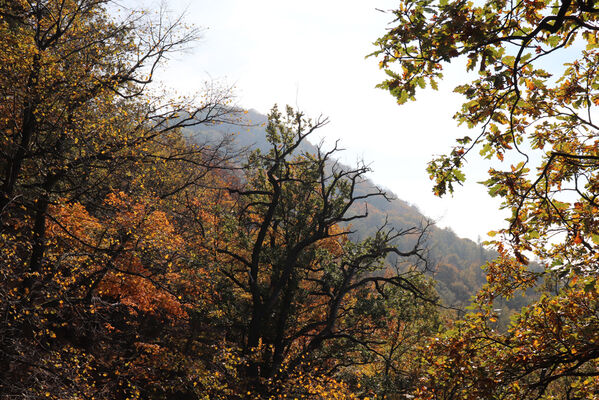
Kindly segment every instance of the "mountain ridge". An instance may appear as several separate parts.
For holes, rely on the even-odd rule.
[[[429,236],[426,244],[430,264],[434,265],[434,276],[437,281],[437,290],[445,304],[462,307],[468,304],[472,295],[485,283],[485,276],[481,266],[496,256],[495,252],[485,249],[482,245],[467,238],[460,238],[449,228],[439,228],[433,224],[429,229]],[[265,153],[271,147],[266,138],[265,126],[268,117],[251,108],[245,113],[243,124],[225,123],[210,125],[199,125],[188,128],[187,137],[197,142],[219,141],[226,138],[231,138],[233,146],[236,150],[248,149],[252,150],[259,149]],[[384,224],[399,230],[430,224],[430,219],[420,212],[417,206],[403,200],[390,190],[385,190],[387,194],[391,194],[390,200],[380,197],[369,198],[366,202],[369,214],[367,218],[352,221],[352,228],[361,238],[371,234]],[[298,149],[298,153],[315,153],[319,148],[305,139]],[[370,187],[380,187],[369,178],[357,190],[366,192]]]

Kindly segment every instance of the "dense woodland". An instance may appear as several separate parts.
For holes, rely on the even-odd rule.
[[[599,101],[596,7],[592,1],[466,2],[462,1],[400,0],[373,53],[389,77],[380,86],[402,103],[414,99],[419,89],[438,84],[444,64],[462,56],[478,77],[455,89],[466,98],[455,119],[475,133],[458,139],[454,148],[428,165],[436,195],[451,193],[465,178],[462,168],[469,156],[500,160],[503,168],[490,168],[486,188],[512,212],[508,222],[484,247],[436,227],[415,209],[367,181],[368,166],[339,164],[336,149],[310,145],[310,134],[326,127],[327,119],[310,119],[299,110],[274,106],[266,118],[236,107],[232,92],[209,83],[195,97],[172,99],[155,89],[152,77],[170,55],[191,45],[200,34],[166,12],[135,12],[117,18],[110,0],[0,0],[0,398],[5,399],[482,399],[599,399],[599,286],[597,282],[599,235],[599,142],[594,118]],[[569,46],[581,57],[559,69],[544,58]]]

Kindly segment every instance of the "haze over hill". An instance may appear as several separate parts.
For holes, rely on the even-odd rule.
[[[428,260],[438,282],[437,289],[444,302],[449,305],[464,306],[468,304],[470,298],[486,280],[481,266],[495,257],[495,253],[486,249],[482,245],[471,240],[458,237],[450,228],[441,229],[433,225],[429,228],[429,235],[426,243]],[[381,197],[372,197],[367,200],[368,217],[352,221],[352,228],[360,238],[371,234],[386,222],[389,226],[399,230],[426,225],[431,221],[421,213],[417,207],[401,199],[389,190],[385,190],[391,199],[389,201]],[[199,141],[212,140],[228,135],[233,135],[233,145],[238,149],[259,149],[265,153],[270,148],[265,131],[266,116],[250,109],[245,117],[250,126],[242,126],[230,124],[199,125],[189,130],[188,137]],[[305,140],[297,151],[300,153],[316,153],[317,146]],[[377,184],[367,179],[357,189],[358,193],[367,191]]]

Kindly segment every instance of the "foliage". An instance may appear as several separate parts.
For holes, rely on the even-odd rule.
[[[285,384],[294,373],[308,362],[320,369],[327,376],[341,376],[359,365],[376,364],[378,355],[391,361],[400,346],[404,352],[406,345],[389,335],[390,323],[410,325],[419,319],[416,313],[403,316],[395,315],[400,304],[413,302],[418,312],[426,309],[427,302],[435,302],[431,286],[421,276],[416,266],[403,266],[409,258],[422,263],[420,243],[423,232],[415,228],[397,232],[382,226],[373,236],[358,243],[348,240],[349,231],[339,228],[339,224],[367,217],[365,212],[352,213],[354,204],[374,196],[385,196],[379,190],[358,195],[356,188],[367,168],[361,165],[354,169],[337,165],[330,160],[337,148],[325,152],[319,148],[315,154],[294,153],[307,136],[323,125],[324,121],[311,122],[300,113],[288,108],[285,115],[273,108],[266,131],[272,147],[267,154],[257,151],[250,156],[250,164],[241,188],[229,189],[235,200],[232,211],[225,213],[230,219],[222,223],[214,246],[220,271],[232,284],[230,299],[231,331],[243,345],[243,353],[248,360],[247,373],[251,393],[272,394],[270,387]],[[400,250],[393,245],[394,241],[408,235],[416,236],[415,244],[406,250]],[[386,258],[390,253],[406,259],[383,274]],[[416,332],[397,326],[395,335],[418,336]],[[422,328],[427,332],[436,328],[434,322]]]
[[[416,90],[427,86],[436,87],[445,63],[463,56],[473,79],[455,89],[467,99],[455,117],[459,123],[481,130],[477,135],[460,138],[450,154],[435,159],[429,165],[429,173],[435,181],[434,192],[441,196],[466,179],[462,170],[467,156],[475,148],[484,159],[497,159],[501,167],[492,166],[485,184],[491,196],[501,196],[504,207],[511,211],[508,228],[489,233],[500,258],[487,266],[487,284],[476,299],[480,312],[468,317],[438,343],[431,346],[426,384],[419,393],[420,398],[590,398],[597,393],[597,346],[593,338],[581,333],[597,326],[596,301],[597,250],[598,141],[595,122],[598,93],[597,10],[593,2],[565,1],[485,2],[409,0],[400,2],[392,28],[376,42],[380,49],[375,52],[389,77],[381,86],[389,90],[401,103],[414,98]],[[534,286],[546,294],[518,314],[505,334],[486,328],[496,319],[494,301]],[[561,53],[575,59],[560,67],[550,55]],[[532,256],[541,264],[542,270],[533,270],[527,266]],[[543,280],[553,281],[553,290],[549,290]]]
[[[197,31],[182,29],[182,21],[160,11],[155,17],[135,11],[122,19],[111,18],[108,0],[0,1],[0,302],[0,397],[71,399],[203,399],[276,398],[368,398],[380,391],[403,395],[414,383],[413,346],[439,327],[435,293],[430,281],[421,275],[423,228],[390,229],[384,226],[360,241],[351,241],[344,224],[367,216],[363,200],[384,194],[378,189],[365,193],[355,191],[368,167],[342,168],[331,161],[336,150],[298,153],[306,137],[325,122],[311,122],[298,112],[272,110],[268,127],[269,151],[253,153],[243,167],[225,139],[215,143],[188,143],[183,128],[239,120],[227,91],[212,89],[195,99],[174,100],[150,90],[153,75],[170,54],[196,39]],[[410,246],[396,247],[398,239],[413,235]],[[401,262],[391,265],[385,259],[394,253]]]
[[[471,299],[486,281],[484,272],[480,267],[486,262],[496,257],[496,252],[488,250],[480,243],[460,238],[449,228],[441,229],[433,225],[428,227],[424,254],[427,259],[436,282],[436,289],[443,304],[458,307],[466,307]],[[393,193],[386,191],[388,199],[381,196],[370,197],[363,202],[368,207],[368,217],[351,221],[340,226],[350,227],[353,232],[350,236],[356,241],[375,234],[380,226],[386,225],[397,230],[403,230],[426,223],[427,219],[416,207],[398,198]],[[268,117],[250,109],[246,116],[253,125],[245,127],[227,123],[215,125],[198,125],[185,130],[191,139],[201,143],[207,140],[215,140],[232,136],[232,145],[238,148],[260,149],[263,153],[268,152],[270,148],[265,129],[268,121]],[[356,193],[360,195],[372,192],[376,186],[370,179],[366,178],[356,184]],[[318,147],[305,140],[299,144],[294,153],[317,153]],[[414,234],[398,238],[397,245],[409,247],[413,245]],[[354,207],[350,210],[360,212],[362,209]],[[330,164],[337,162],[331,158]]]
[[[426,351],[423,376],[416,396],[421,399],[479,399],[483,398],[522,399],[540,398],[547,399],[592,399],[596,395],[599,382],[597,375],[597,333],[599,329],[597,318],[598,303],[597,298],[598,292],[594,279],[573,283],[561,289],[558,295],[544,295],[540,300],[525,308],[515,316],[507,332],[501,333],[497,329],[498,310],[470,314],[444,335],[434,341]]]
[[[202,394],[224,385],[208,371],[211,363],[225,369],[234,364],[218,355],[225,354],[182,334],[190,329],[189,307],[182,296],[204,292],[189,282],[203,273],[183,260],[185,238],[181,230],[182,190],[197,187],[216,165],[225,166],[228,155],[217,148],[186,145],[178,130],[185,126],[230,118],[227,92],[207,92],[203,102],[169,102],[149,94],[146,88],[165,56],[195,39],[197,32],[179,30],[180,20],[168,25],[165,14],[153,21],[137,11],[119,22],[109,17],[106,1],[39,1],[0,1],[0,146],[0,258],[2,263],[0,278],[0,391],[3,396],[29,398],[111,398],[164,397],[203,382]],[[185,167],[195,168],[190,174],[175,173]],[[203,359],[189,358],[195,352],[202,352]]]

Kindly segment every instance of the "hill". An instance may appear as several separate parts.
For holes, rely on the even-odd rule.
[[[433,225],[429,229],[428,239],[426,243],[429,263],[432,267],[432,272],[437,282],[437,289],[444,303],[448,305],[462,307],[468,304],[470,298],[485,281],[485,276],[481,266],[495,257],[495,253],[468,239],[460,238],[449,228],[442,229]],[[430,220],[419,211],[417,207],[399,199],[394,193],[386,192],[392,199],[388,201],[381,197],[370,198],[367,202],[368,218],[352,221],[352,228],[359,237],[371,234],[386,221],[388,225],[397,229],[404,229],[427,224]],[[232,136],[235,149],[259,149],[264,152],[268,151],[269,145],[266,139],[264,127],[267,120],[266,116],[250,109],[246,115],[247,126],[243,126],[231,124],[201,125],[189,129],[186,136],[192,140],[199,142],[217,140],[226,136]],[[318,147],[305,140],[298,152],[316,153]],[[358,193],[365,193],[376,184],[368,179],[357,188]]]

